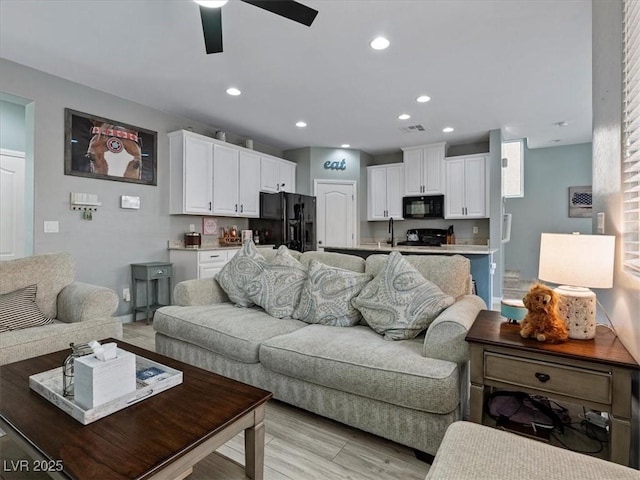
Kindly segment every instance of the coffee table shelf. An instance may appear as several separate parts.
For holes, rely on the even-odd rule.
[[[183,382],[183,376],[182,372],[136,354],[136,372],[150,368],[155,367],[167,373],[168,377],[153,383],[147,384],[139,381],[135,391],[90,409],[84,409],[73,400],[63,396],[63,382],[62,367],[55,368],[44,372],[29,376],[29,386],[33,390],[81,423],[86,425],[164,391]]]

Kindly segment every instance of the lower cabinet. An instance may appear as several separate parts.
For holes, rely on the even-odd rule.
[[[226,248],[228,249],[210,250],[170,250],[169,257],[174,269],[173,277],[175,284],[185,280],[201,278],[210,278],[215,276],[222,268],[239,250],[239,248]]]

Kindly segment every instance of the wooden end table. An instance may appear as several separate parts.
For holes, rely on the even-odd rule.
[[[34,458],[33,463],[15,465],[30,471],[46,469],[55,478],[90,479],[181,479],[189,475],[194,465],[240,432],[245,431],[245,466],[247,476],[253,479],[263,479],[264,451],[264,423],[265,403],[272,397],[271,393],[137,347],[118,340],[109,339],[123,349],[182,371],[183,383],[87,425],[83,425],[29,388],[28,376],[61,366],[69,351],[61,351],[2,366],[0,370],[0,426]]]
[[[629,465],[630,449],[632,405],[631,399],[632,375],[640,367],[611,330],[601,325],[597,327],[595,339],[579,340],[570,339],[564,343],[550,344],[522,338],[519,333],[520,326],[508,323],[497,311],[480,311],[466,338],[470,348],[470,421],[482,423],[485,402],[491,388],[524,391],[587,407],[593,410],[610,413],[610,460],[623,465]]]

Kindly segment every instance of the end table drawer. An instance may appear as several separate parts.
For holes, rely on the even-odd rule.
[[[150,279],[155,279],[159,278],[172,277],[172,266],[163,266],[161,267],[150,267],[148,273]]]
[[[488,379],[517,386],[535,389],[542,392],[559,394],[573,398],[592,401],[605,404],[611,404],[611,374],[607,373],[565,366],[539,361],[486,352],[484,360],[484,377]]]

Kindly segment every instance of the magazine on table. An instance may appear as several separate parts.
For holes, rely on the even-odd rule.
[[[136,379],[137,383],[143,386],[152,385],[161,381],[167,379],[171,377],[172,373],[169,372],[155,366],[144,368],[136,371]]]

